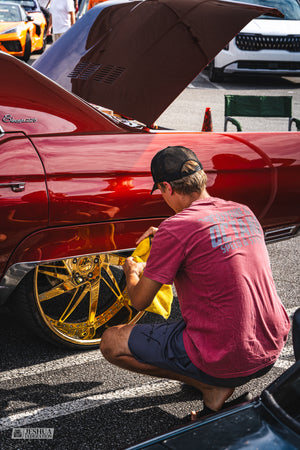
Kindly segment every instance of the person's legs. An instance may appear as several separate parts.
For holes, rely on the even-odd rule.
[[[63,34],[64,33],[55,33],[57,34],[52,34],[53,43],[57,41]]]
[[[204,404],[209,408],[216,411],[220,409],[224,403],[234,392],[234,388],[208,385],[188,376],[155,366],[151,364],[147,364],[139,361],[133,356],[129,348],[128,342],[132,331],[136,325],[122,325],[108,328],[104,333],[101,340],[100,349],[104,357],[111,363],[124,369],[139,373],[156,377],[172,379],[180,381],[190,385],[202,391]]]

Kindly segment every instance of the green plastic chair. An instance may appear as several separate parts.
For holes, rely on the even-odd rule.
[[[237,131],[243,131],[240,122],[231,116],[244,117],[279,117],[288,118],[288,131],[292,131],[292,124],[295,123],[297,131],[300,131],[300,120],[292,117],[292,96],[260,96],[238,95],[225,95],[225,110],[224,114],[225,116],[224,131],[227,131],[227,124],[229,122],[236,126]]]

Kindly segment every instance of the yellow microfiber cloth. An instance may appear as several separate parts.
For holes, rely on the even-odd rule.
[[[145,310],[153,313],[161,315],[166,319],[169,317],[171,311],[171,307],[173,299],[172,285],[163,285],[157,293],[150,306]],[[150,253],[151,245],[151,241],[149,237],[139,243],[137,247],[132,254],[136,262],[146,262]]]

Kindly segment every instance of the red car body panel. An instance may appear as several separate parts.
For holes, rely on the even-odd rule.
[[[288,233],[297,231],[300,221],[299,199],[300,187],[300,132],[275,133],[229,133],[183,132],[150,129],[140,124],[128,123],[102,113],[24,63],[4,53],[0,53],[0,211],[0,288],[5,286],[8,272],[15,272],[20,265],[50,261],[74,256],[134,248],[137,237],[151,225],[157,225],[172,212],[156,191],[151,197],[152,180],[150,170],[151,159],[157,151],[169,145],[185,145],[197,153],[208,175],[208,189],[211,195],[233,200],[250,205],[266,231],[286,228]],[[19,183],[25,183],[24,190],[18,190]],[[285,231],[278,236],[285,237]]]
[[[278,201],[278,182],[281,182],[280,196],[287,195],[296,205],[296,198],[290,190],[290,183],[280,181],[288,168],[290,174],[299,170],[298,148],[300,135],[292,132],[286,142],[286,133],[276,133],[276,143],[270,144],[270,134],[250,133],[240,137],[235,134],[185,132],[170,132],[157,131],[113,136],[107,135],[79,135],[58,136],[50,142],[48,138],[36,137],[32,140],[40,156],[46,171],[50,202],[49,225],[54,226],[75,223],[97,222],[167,216],[170,212],[158,193],[150,194],[152,183],[150,168],[151,159],[159,149],[179,143],[192,149],[198,154],[207,173],[209,191],[213,195],[245,202],[252,208],[262,223],[269,226],[277,224],[282,215],[280,208],[287,213],[286,202],[280,205]],[[292,208],[286,220],[297,219],[296,208]],[[61,151],[64,145],[68,148],[72,148],[72,152],[66,153]],[[275,153],[277,148],[277,158],[270,157],[270,152]]]
[[[48,79],[35,70],[20,61],[5,54],[1,54],[1,126],[7,132],[22,131],[28,135],[41,134],[51,135],[56,133],[95,132],[99,131],[115,133],[122,132],[122,128],[107,119],[90,106],[75,96],[71,96],[56,83],[50,83]]]
[[[18,244],[25,237],[42,228],[48,226],[48,200],[47,195],[44,169],[37,153],[29,140],[21,133],[8,133],[0,137],[0,193],[1,215],[0,242],[1,251],[0,260],[0,271],[3,272],[8,258]],[[19,192],[12,189],[19,189],[10,183],[21,182],[25,183],[25,190]],[[13,165],[11,161],[15,161]]]
[[[296,206],[299,193],[295,188],[295,180],[300,177],[299,144],[299,134],[290,132],[287,146],[285,133],[276,133],[276,145],[270,143],[270,133],[244,133],[242,138],[234,134],[184,133],[146,132],[135,134],[125,134],[116,139],[106,135],[83,135],[57,136],[49,142],[49,137],[34,137],[33,142],[39,153],[47,174],[47,184],[49,195],[49,228],[31,234],[18,246],[10,261],[10,265],[23,261],[43,261],[72,256],[134,247],[136,239],[149,225],[157,225],[172,212],[157,193],[150,195],[152,180],[149,168],[151,159],[158,149],[178,143],[191,147],[201,158],[208,175],[208,190],[213,195],[242,202],[251,206],[265,229],[299,223],[299,210]],[[61,150],[65,146],[72,149],[71,158]],[[84,164],[81,150],[85,150]],[[270,160],[270,149],[275,157]],[[32,206],[27,209],[30,215]],[[114,170],[110,170],[113,161]]]

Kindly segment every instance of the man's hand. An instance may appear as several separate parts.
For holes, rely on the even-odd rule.
[[[125,272],[126,279],[133,273],[137,275],[139,277],[143,271],[146,265],[146,263],[144,262],[136,262],[133,257],[128,257],[125,262],[123,266],[124,274]]]
[[[156,294],[162,285],[161,283],[155,281],[148,278],[143,275],[139,278],[143,271],[146,265],[146,262],[136,262],[133,257],[128,257],[124,263],[123,268],[126,278],[127,287],[127,291],[131,300],[132,306],[136,309],[140,311],[146,309],[152,302]]]
[[[146,229],[146,233],[145,231],[142,236],[136,241],[136,244],[138,244],[144,239],[150,236],[154,236],[158,230],[158,228],[156,227],[151,226],[147,231]]]

